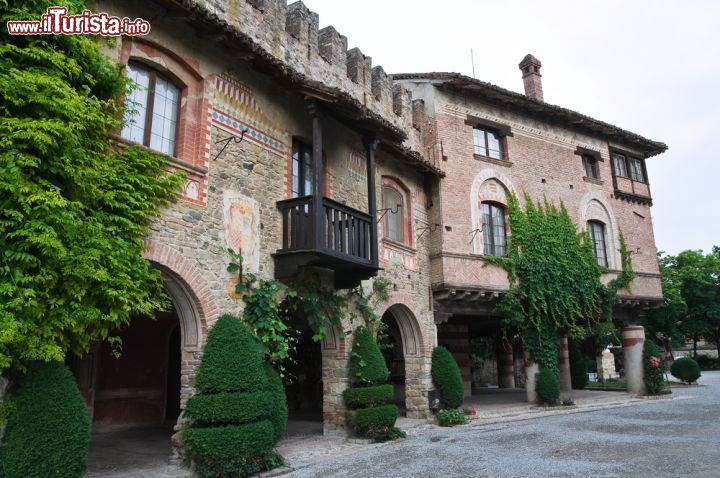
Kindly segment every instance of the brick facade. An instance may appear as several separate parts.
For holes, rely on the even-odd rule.
[[[508,288],[504,271],[483,265],[482,234],[473,234],[480,225],[479,203],[485,199],[503,204],[505,190],[565,203],[579,225],[593,218],[607,222],[612,245],[621,229],[631,250],[638,277],[626,295],[630,299],[656,300],[661,296],[649,204],[617,199],[610,169],[610,147],[633,148],[542,121],[524,113],[487,104],[482,98],[438,89],[426,81],[394,80],[357,48],[347,51],[347,39],[330,26],[318,31],[318,16],[298,1],[288,6],[284,0],[224,1],[163,1],[163,8],[151,2],[100,2],[98,9],[118,16],[152,18],[152,33],[141,40],[123,40],[105,51],[116,62],[141,61],[178,82],[182,90],[178,150],[169,165],[189,173],[185,190],[152,226],[146,257],[163,271],[183,328],[182,399],[189,397],[207,330],[222,313],[241,315],[243,304],[234,294],[235,277],[227,271],[227,248],[242,249],[248,268],[267,278],[275,276],[274,254],[281,248],[282,222],[276,203],[290,197],[292,141],[313,139],[312,119],[305,102],[309,96],[321,106],[324,195],[369,215],[368,181],[374,181],[377,209],[381,209],[383,185],[391,185],[403,194],[404,242],[389,241],[379,225],[379,274],[394,283],[390,301],[379,306],[378,315],[390,312],[400,327],[405,365],[405,401],[408,417],[428,417],[427,392],[431,389],[430,358],[434,346],[447,340],[463,370],[466,392],[470,393],[469,325],[439,324],[448,318],[436,306],[433,290],[444,287],[479,287],[499,293]],[[335,329],[322,342],[323,414],[326,433],[342,432],[346,423],[342,392],[348,386],[347,369],[350,337]],[[471,117],[504,125],[510,133],[502,138],[508,156],[503,162],[474,155]],[[594,151],[600,156],[600,181],[584,181],[578,146]],[[363,134],[374,132],[380,141],[375,176],[368,179]],[[331,278],[322,276],[323,283],[332,284]],[[357,324],[344,324],[349,331]]]

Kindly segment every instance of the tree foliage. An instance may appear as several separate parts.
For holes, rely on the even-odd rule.
[[[509,220],[512,232],[508,239],[507,257],[488,258],[488,263],[499,265],[506,269],[511,287],[498,306],[498,310],[504,317],[504,325],[521,331],[526,349],[533,360],[557,374],[558,334],[565,333],[575,336],[585,335],[580,320],[587,326],[602,322],[611,323],[612,307],[618,291],[628,286],[633,278],[631,263],[621,234],[620,235],[622,264],[622,272],[605,287],[599,279],[606,270],[598,264],[593,254],[592,243],[586,231],[578,232],[564,205],[558,208],[547,200],[536,205],[526,193],[526,212],[522,209],[516,195],[508,196]]]
[[[0,34],[0,233],[0,370],[32,360],[62,360],[67,351],[83,352],[90,342],[107,337],[108,331],[128,322],[130,314],[151,314],[164,305],[160,277],[141,256],[148,225],[182,182],[180,175],[166,173],[164,157],[136,147],[121,148],[110,145],[107,132],[121,127],[122,109],[118,100],[128,86],[120,69],[105,58],[94,38],[82,35],[58,36],[10,36],[4,26]],[[0,2],[0,16],[4,21],[36,19],[51,5],[66,5],[71,13],[79,13],[85,5],[80,1],[33,0],[24,2]]]
[[[720,249],[714,247],[711,253],[706,254],[699,250],[686,250],[674,256],[670,255],[661,256],[659,261],[662,279],[664,303],[662,308],[652,311],[646,322],[651,337],[665,345],[667,351],[673,346],[680,345],[685,340],[692,341],[695,349],[699,340],[704,339],[713,343],[720,349]]]

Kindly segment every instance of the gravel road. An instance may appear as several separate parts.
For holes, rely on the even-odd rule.
[[[576,414],[538,418],[526,421],[482,426],[419,430],[416,435],[395,443],[370,449],[304,468],[284,476],[299,477],[541,477],[720,477],[720,372],[705,372],[700,380],[701,387],[675,389],[673,400],[656,400],[623,407]]]

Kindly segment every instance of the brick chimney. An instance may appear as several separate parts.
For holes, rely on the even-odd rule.
[[[540,70],[542,65],[540,61],[532,55],[530,53],[524,57],[519,66],[522,72],[522,77],[524,82],[525,94],[529,97],[543,102],[543,94]]]

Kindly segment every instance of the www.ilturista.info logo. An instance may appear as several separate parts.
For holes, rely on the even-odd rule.
[[[34,35],[57,34],[71,35],[76,34],[89,34],[107,36],[134,35],[147,35],[150,31],[150,23],[142,18],[130,19],[126,17],[122,18],[104,13],[93,14],[90,10],[84,10],[81,14],[73,15],[67,15],[67,8],[58,6],[48,8],[46,13],[42,15],[40,21],[7,21],[8,33],[12,35]]]

